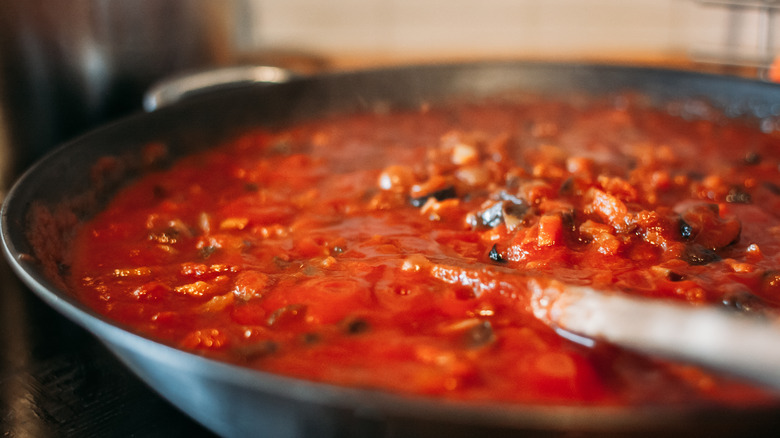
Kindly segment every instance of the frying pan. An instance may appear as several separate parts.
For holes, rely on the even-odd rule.
[[[2,208],[2,238],[5,254],[15,272],[44,301],[95,335],[144,382],[198,422],[222,436],[317,437],[356,436],[467,436],[474,434],[540,436],[578,435],[609,436],[630,435],[665,436],[681,435],[740,436],[774,430],[780,425],[780,406],[723,409],[717,406],[607,408],[582,406],[537,406],[465,403],[315,383],[242,368],[185,352],[137,335],[85,307],[63,289],[55,252],[47,267],[37,259],[28,218],[31,205],[41,205],[85,219],[101,208],[114,191],[144,170],[141,148],[150,143],[166,143],[173,158],[228,141],[253,126],[276,127],[336,112],[368,110],[389,106],[407,107],[427,103],[521,91],[550,95],[590,94],[601,96],[628,90],[637,91],[659,105],[674,101],[698,102],[703,99],[735,117],[752,117],[757,128],[780,115],[780,86],[738,78],[679,71],[618,66],[514,62],[493,62],[449,65],[426,65],[305,77],[274,85],[245,85],[198,95],[147,114],[138,114],[92,132],[51,152],[23,174],[7,195]],[[48,245],[65,243],[68,226],[46,237]],[[110,172],[95,172],[106,157],[117,158]],[[682,111],[695,117],[698,106],[693,104]]]

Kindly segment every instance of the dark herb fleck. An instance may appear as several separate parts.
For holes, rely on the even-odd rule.
[[[63,263],[58,263],[57,266],[58,273],[63,276],[70,274],[71,266],[67,264]]]
[[[528,222],[528,219],[533,213],[530,206],[522,200],[520,203],[510,202],[505,202],[503,205],[503,213],[504,221],[507,225],[509,227],[520,225],[526,226]]]
[[[744,163],[748,165],[756,165],[760,164],[762,157],[757,153],[753,151],[749,151],[751,152],[747,152],[744,158]]]
[[[435,191],[431,193],[420,197],[412,198],[410,202],[415,207],[421,207],[427,202],[429,198],[433,198],[438,201],[442,201],[448,199],[456,198],[457,196],[454,186],[450,186],[439,190]]]
[[[356,318],[348,320],[345,324],[345,329],[347,334],[354,335],[363,333],[367,332],[370,328],[368,322],[361,318]]]
[[[246,183],[244,186],[245,191],[250,192],[256,192],[260,189],[259,188],[258,184],[249,182],[251,183]]]
[[[495,334],[491,324],[489,321],[480,321],[479,323],[468,329],[465,335],[465,342],[468,348],[479,348],[492,343],[495,339]]]
[[[686,277],[684,275],[677,273],[673,271],[669,271],[667,274],[667,278],[668,280],[673,282],[677,282],[685,280]]]
[[[704,173],[695,171],[688,172],[688,176],[691,180],[696,181],[700,181],[704,179],[705,175]]]
[[[680,233],[683,239],[688,240],[692,238],[693,236],[693,229],[691,225],[681,218],[679,221],[679,227]]]
[[[488,255],[489,259],[495,262],[500,263],[505,263],[506,261],[502,255],[498,252],[497,246],[495,243],[490,250]]]
[[[319,334],[315,333],[305,333],[301,338],[304,344],[308,345],[312,345],[317,343],[321,341],[321,337]]]
[[[769,191],[776,195],[780,196],[780,185],[767,181],[762,184],[769,190]]]
[[[163,199],[169,196],[167,189],[160,185],[154,185],[152,190],[154,199]]]
[[[199,249],[199,256],[203,259],[207,259],[218,250],[218,247],[210,245],[209,246],[205,246]]]
[[[282,269],[286,269],[291,266],[292,263],[278,256],[274,256],[272,260],[277,267],[277,268]]]
[[[271,355],[278,351],[279,346],[275,341],[265,340],[252,345],[243,346],[236,349],[235,351],[243,358],[250,361]]]
[[[685,251],[680,258],[691,265],[704,265],[721,260],[721,257],[714,251],[697,244],[691,244],[686,247]]]
[[[575,210],[570,210],[561,213],[561,218],[564,229],[570,232],[574,232],[577,231],[577,228],[575,220]]]
[[[562,183],[559,189],[559,194],[562,195],[569,195],[573,193],[574,187],[574,179],[573,177],[569,177]]]

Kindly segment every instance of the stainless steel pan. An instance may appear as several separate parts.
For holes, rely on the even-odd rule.
[[[94,334],[146,383],[190,416],[221,435],[285,437],[310,436],[466,436],[481,432],[497,435],[552,436],[563,435],[696,435],[740,436],[772,430],[780,426],[780,406],[725,411],[717,406],[614,408],[500,405],[459,403],[312,383],[237,367],[184,352],[134,334],[88,309],[62,289],[56,268],[48,273],[36,259],[36,250],[29,239],[29,207],[35,203],[67,209],[81,219],[89,217],[120,187],[144,169],[139,158],[141,146],[153,142],[165,142],[175,158],[223,142],[254,126],[279,126],[330,113],[374,108],[378,105],[407,106],[458,98],[519,91],[560,95],[589,93],[599,95],[635,89],[658,103],[702,98],[722,108],[730,115],[756,118],[756,129],[780,116],[780,86],[743,79],[655,69],[589,65],[502,62],[454,65],[418,66],[301,78],[277,85],[246,85],[198,95],[148,114],[138,114],[88,134],[53,151],[25,173],[8,193],[2,208],[2,237],[6,256],[16,273],[43,300]],[[95,163],[105,156],[117,157],[122,165],[95,178]],[[50,238],[66,241],[67,227]]]

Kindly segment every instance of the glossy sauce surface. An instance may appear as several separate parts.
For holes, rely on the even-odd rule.
[[[540,404],[626,405],[701,401],[746,404],[773,400],[764,391],[692,367],[640,356],[605,345],[588,348],[571,343],[534,318],[529,309],[528,279],[545,278],[661,299],[683,300],[693,305],[725,306],[748,317],[774,317],[780,302],[780,134],[723,117],[710,110],[691,118],[680,105],[654,111],[632,96],[618,96],[607,100],[559,102],[526,97],[333,117],[274,131],[259,130],[146,176],[118,194],[108,208],[80,229],[69,259],[69,284],[82,301],[133,330],[175,346],[241,365],[317,381],[452,399]]]

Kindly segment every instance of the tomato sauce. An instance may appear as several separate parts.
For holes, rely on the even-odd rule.
[[[761,390],[690,366],[634,354],[608,345],[582,346],[563,339],[530,313],[528,279],[547,278],[653,298],[724,307],[756,317],[774,317],[780,304],[780,134],[709,111],[691,118],[682,105],[653,110],[633,95],[607,99],[556,101],[526,97],[335,116],[274,130],[260,129],[148,175],[121,191],[105,210],[80,228],[69,259],[69,285],[81,300],[131,330],[189,351],[252,368],[327,383],[459,400],[568,405],[625,405],[711,402],[746,404],[773,400]]]

